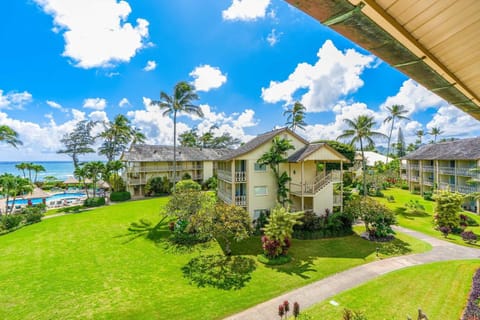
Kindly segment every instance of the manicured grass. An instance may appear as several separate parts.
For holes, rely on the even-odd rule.
[[[160,207],[166,203],[166,197],[142,201],[133,201],[49,219],[0,237],[0,319],[169,319],[218,319],[329,275],[376,259],[376,244],[361,239],[356,235],[333,239],[313,240],[294,240],[290,253],[294,260],[283,266],[266,266],[257,262],[254,257],[261,252],[260,237],[254,237],[232,246],[235,256],[231,260],[223,258],[220,246],[215,242],[198,246],[190,251],[171,246],[164,238],[170,233],[165,227],[152,229],[145,233],[135,234],[128,231],[129,224],[145,218],[155,223],[160,220]],[[429,246],[417,240],[401,235],[398,244],[380,248],[382,256],[388,256],[429,250]],[[204,274],[197,272],[202,269],[208,271]]]
[[[329,299],[305,311],[314,319],[331,320],[341,319],[344,308],[362,312],[369,320],[404,319],[409,315],[415,320],[419,306],[430,319],[459,319],[465,306],[475,270],[479,268],[478,260],[465,260],[436,263],[402,269],[380,277],[356,288],[347,291]],[[338,303],[338,307],[331,304],[332,300]]]
[[[408,190],[404,190],[395,188],[393,188],[383,191],[385,198],[374,198],[384,204],[396,213],[399,225],[404,227],[424,233],[441,239],[445,239],[441,233],[434,229],[433,218],[435,202],[424,200],[421,196],[412,194]],[[414,215],[405,211],[405,204],[411,200],[411,199],[416,200],[425,207],[426,214]],[[480,244],[470,245],[465,243],[462,239],[460,235],[450,234],[446,240],[461,245],[469,246],[479,248]],[[469,212],[461,212],[476,220],[480,225],[480,217]],[[466,230],[471,230],[480,236],[480,226],[470,227],[469,225]],[[386,197],[391,195],[395,197],[395,202],[391,203],[387,201]]]

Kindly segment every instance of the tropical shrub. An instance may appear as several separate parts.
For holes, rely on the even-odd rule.
[[[193,191],[200,191],[201,189],[201,185],[194,181],[190,179],[185,179],[187,180],[182,180],[176,183],[175,187],[175,191],[178,192],[183,192],[192,190]]]
[[[89,198],[84,201],[84,206],[87,207],[96,207],[105,205],[105,198],[101,197],[96,197],[94,198]]]
[[[203,182],[202,187],[203,190],[216,190],[218,185],[218,180],[214,175]]]
[[[166,176],[162,176],[164,177],[155,177],[148,179],[148,180],[145,186],[145,194],[150,196],[162,194],[166,194],[170,193],[170,191],[173,185],[172,184]]]
[[[184,173],[182,176],[182,180],[191,180],[192,178],[192,176],[188,173]]]
[[[409,188],[408,184],[406,183],[402,183],[400,186],[401,189],[404,190],[408,190]]]
[[[21,224],[24,219],[24,217],[20,214],[8,214],[10,215],[5,215],[1,216],[0,223],[1,224],[3,229],[8,230],[10,230],[17,227]]]
[[[451,228],[447,226],[442,226],[438,228],[439,230],[446,239],[451,232]]]
[[[114,202],[118,202],[130,200],[131,199],[131,195],[130,192],[126,191],[122,191],[124,192],[112,192],[110,195],[110,200]]]
[[[432,201],[434,200],[433,197],[433,193],[431,192],[424,192],[423,197],[424,200],[428,201]]]
[[[29,206],[23,209],[22,210],[21,214],[24,216],[25,224],[31,224],[40,222],[46,210],[46,206],[43,204],[38,204],[40,205]]]
[[[265,255],[269,258],[274,258],[280,255],[286,255],[291,245],[291,239],[293,231],[293,227],[297,224],[302,224],[299,220],[303,215],[303,212],[296,212],[292,213],[288,211],[288,209],[281,206],[282,205],[277,205],[272,211],[268,219],[268,221],[263,230],[265,235],[262,238],[262,246]]]
[[[461,233],[461,236],[464,241],[470,244],[476,243],[478,239],[478,236],[472,231],[465,231]]]
[[[458,193],[454,193],[447,191],[440,191],[433,197],[436,202],[434,220],[435,224],[438,228],[446,226],[448,227],[453,231],[458,230],[460,223],[460,218],[458,212],[462,212],[461,205],[464,200],[463,196]]]
[[[263,234],[263,229],[267,223],[268,222],[268,218],[270,214],[270,210],[261,210],[257,219],[253,220],[254,233],[255,235],[259,235]]]
[[[414,214],[420,214],[425,213],[425,207],[417,200],[410,199],[409,202],[406,203],[405,206],[409,212],[409,213]]]
[[[385,206],[379,203],[375,200],[367,197],[355,197],[355,198],[347,202],[344,211],[347,214],[360,219],[364,222],[365,228],[371,239],[378,238],[384,238],[394,234],[396,234],[390,226],[396,224],[395,214]]]
[[[473,277],[472,286],[469,296],[467,304],[463,314],[462,320],[473,320],[480,319],[480,307],[479,303],[480,299],[480,268],[475,273]]]
[[[459,216],[460,220],[460,224],[462,227],[473,226],[477,226],[479,225],[476,220],[472,218],[465,214],[460,214]]]
[[[352,226],[354,219],[354,217],[348,213],[344,212],[336,212],[332,214],[330,212],[326,212],[324,216],[317,216],[312,211],[304,212],[304,216],[299,220],[303,223],[294,226],[293,238],[298,239],[318,239],[328,237],[344,236],[352,233]]]

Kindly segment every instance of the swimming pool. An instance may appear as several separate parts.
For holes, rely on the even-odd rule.
[[[58,193],[60,194],[55,194],[50,196],[46,198],[46,202],[47,206],[51,202],[61,201],[65,200],[69,201],[72,200],[76,200],[85,197],[85,193]],[[26,205],[30,202],[29,201],[28,199],[16,199],[15,201],[15,205]],[[40,204],[42,203],[42,198],[32,198],[30,200],[33,205]],[[8,205],[11,205],[13,202],[13,200],[9,200]]]

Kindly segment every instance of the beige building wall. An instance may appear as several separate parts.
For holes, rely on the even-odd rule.
[[[203,161],[203,181],[207,180],[208,179],[213,176],[213,161]]]
[[[334,203],[333,202],[333,195],[334,193],[333,188],[334,184],[332,183],[327,184],[322,190],[315,195],[313,201],[313,209],[316,214],[321,215],[325,214],[325,210],[328,209],[332,212]]]

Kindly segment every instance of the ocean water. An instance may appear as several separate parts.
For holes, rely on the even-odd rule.
[[[73,162],[69,161],[49,161],[45,162],[37,161],[31,161],[35,164],[39,164],[43,166],[47,171],[38,173],[37,180],[42,181],[44,176],[53,176],[61,180],[65,180],[69,176],[73,176],[74,167]],[[0,174],[7,173],[23,176],[22,172],[14,166],[22,162],[0,162]],[[34,172],[32,172],[32,179],[34,179]],[[28,178],[28,171],[25,171],[25,173]]]

